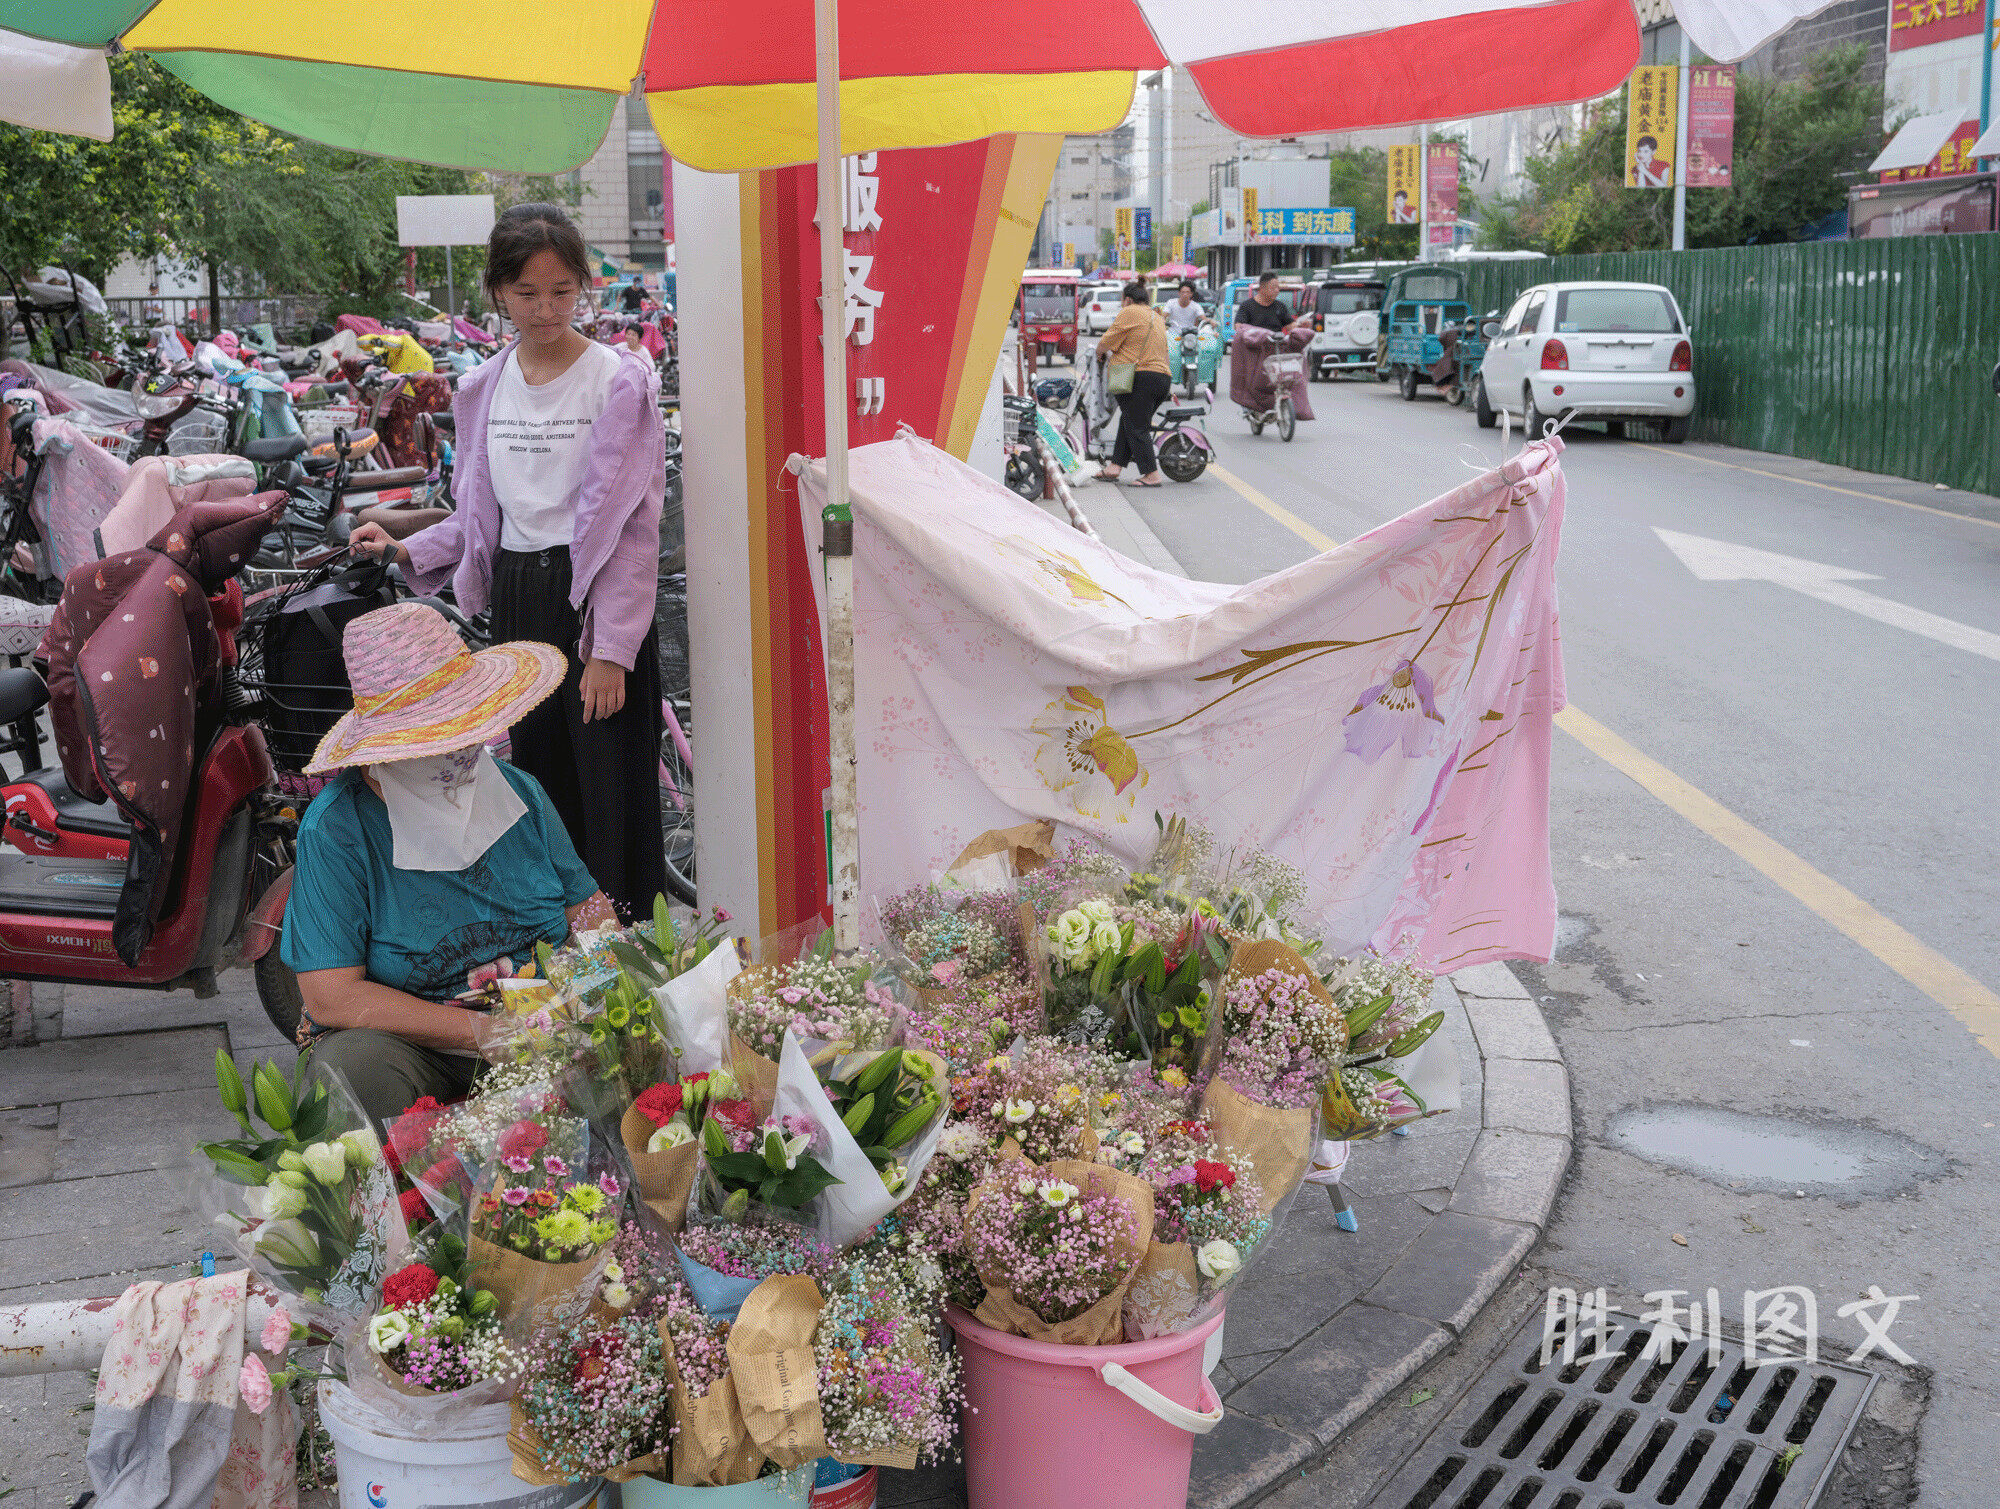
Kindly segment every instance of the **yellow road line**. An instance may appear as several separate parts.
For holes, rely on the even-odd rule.
[[[1255,507],[1264,512],[1320,552],[1332,550],[1342,543],[1317,530],[1223,467],[1211,461],[1207,470]]]
[[[2000,996],[1828,876],[1573,706],[1556,715],[1555,724],[1678,814],[1730,850],[1959,1020],[1989,1052],[2000,1058]],[[1325,551],[1339,544],[1212,461],[1209,470],[1233,490],[1317,550]]]
[[[1993,528],[2000,528],[2000,521],[1959,513],[1885,495],[1862,491],[1704,456],[1666,445],[1650,447],[1658,453],[1679,459],[1723,467],[1765,477],[1928,513],[1948,519],[1959,520]]]
[[[1573,706],[1556,715],[1556,725],[1702,831],[1726,847],[1958,1019],[1987,1050],[2000,1057],[2000,996],[1813,866]]]

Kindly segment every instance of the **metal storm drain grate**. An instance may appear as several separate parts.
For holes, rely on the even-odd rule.
[[[1740,1341],[1727,1341],[1717,1367],[1704,1345],[1677,1347],[1671,1364],[1639,1358],[1651,1331],[1641,1324],[1613,1327],[1613,1357],[1589,1364],[1540,1361],[1545,1320],[1538,1311],[1367,1509],[1654,1509],[1806,1509],[1816,1502],[1874,1384],[1873,1375],[1846,1365],[1794,1362],[1747,1367]]]

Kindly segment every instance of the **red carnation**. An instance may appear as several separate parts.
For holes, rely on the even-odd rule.
[[[1194,1164],[1197,1188],[1204,1195],[1218,1188],[1228,1188],[1236,1182],[1236,1174],[1226,1163],[1198,1159]]]
[[[709,1115],[722,1121],[728,1126],[742,1132],[756,1131],[758,1119],[754,1108],[749,1101],[741,1099],[719,1101],[712,1105]]]
[[[653,1086],[640,1094],[635,1101],[635,1107],[657,1127],[664,1127],[683,1107],[683,1089],[681,1085],[661,1083]]]
[[[516,1122],[503,1133],[499,1141],[499,1152],[506,1157],[531,1157],[549,1142],[548,1134],[542,1126],[535,1122],[525,1119]]]
[[[433,1127],[447,1113],[434,1096],[424,1096],[415,1102],[389,1126],[389,1144],[398,1164],[428,1144]]]
[[[383,1299],[385,1307],[394,1309],[417,1305],[427,1300],[435,1293],[438,1286],[438,1275],[428,1267],[420,1263],[407,1266],[390,1275],[384,1282]]]
[[[429,1222],[429,1208],[421,1192],[415,1188],[401,1192],[399,1199],[403,1219],[406,1225],[415,1225]]]

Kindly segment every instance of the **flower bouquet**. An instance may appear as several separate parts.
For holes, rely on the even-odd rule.
[[[904,1040],[909,1045],[924,1048],[951,1066],[968,1067],[1004,1051],[1016,1038],[1042,1031],[1043,993],[1039,980],[1025,973],[1004,972],[975,979],[962,979],[937,989],[918,992],[918,1003],[906,1014]]]
[[[294,1082],[270,1062],[256,1065],[248,1089],[226,1051],[217,1050],[216,1074],[221,1103],[238,1121],[241,1137],[200,1144],[214,1175],[202,1185],[201,1200],[245,1263],[273,1288],[299,1299],[306,1314],[333,1330],[371,1311],[385,1273],[408,1241],[392,1178],[368,1119],[337,1071],[307,1070]]]
[[[1022,1156],[1038,1164],[1066,1158],[1094,1158],[1099,1146],[1098,1127],[1131,1087],[1130,1066],[1104,1053],[1046,1036],[1020,1040],[1010,1050],[952,1081],[954,1109],[998,1157]]]
[[[1126,1297],[1123,1313],[1126,1339],[1143,1339],[1181,1330],[1205,1314],[1274,1229],[1250,1160],[1219,1145],[1204,1122],[1182,1119],[1162,1124],[1149,1140],[1129,1129],[1105,1144],[1123,1153],[1123,1164],[1150,1184],[1154,1198],[1153,1237]]]
[[[961,1398],[956,1353],[941,1345],[935,1318],[941,1298],[937,1271],[890,1250],[860,1250],[822,1283],[825,1299],[812,1338],[821,1416],[828,1454],[843,1463],[912,1469],[920,1461],[938,1463],[950,1448]]]
[[[656,1325],[665,1350],[673,1417],[671,1481],[682,1486],[726,1486],[756,1480],[766,1465],[764,1454],[751,1442],[738,1405],[727,1348],[731,1322],[709,1314],[687,1284],[668,1279]]]
[[[712,1108],[735,1101],[737,1085],[729,1069],[692,1073],[679,1082],[655,1084],[641,1092],[620,1120],[620,1136],[635,1177],[638,1194],[671,1233],[684,1226],[698,1159],[700,1139]]]
[[[1347,1041],[1345,1019],[1325,988],[1299,955],[1281,942],[1263,940],[1238,945],[1223,985],[1221,1014],[1209,1054],[1201,1096],[1202,1113],[1222,1145],[1245,1156],[1255,1170],[1264,1210],[1269,1211],[1294,1191],[1306,1171],[1313,1145],[1314,1111],[1323,1087],[1338,1065]]]
[[[824,1128],[824,1155],[836,1182],[819,1202],[820,1237],[836,1248],[858,1239],[907,1197],[931,1156],[943,1123],[948,1072],[943,1062],[919,1049],[890,1048],[883,1052],[847,1055],[837,1061],[823,1086],[801,1044],[789,1037],[781,1056],[777,1108]]]
[[[349,1386],[361,1399],[397,1419],[414,1415],[433,1425],[510,1394],[523,1366],[523,1354],[510,1343],[496,1294],[475,1284],[465,1239],[441,1225],[432,1228],[420,1239],[411,1261],[386,1277],[376,1313],[348,1334],[344,1346]]]
[[[521,1390],[514,1401],[508,1438],[516,1477],[539,1486],[581,1482],[599,1477],[622,1483],[644,1474],[666,1476],[672,1427],[672,1383],[666,1360],[669,1343],[660,1319],[668,1303],[669,1283],[665,1256],[636,1224],[628,1224],[612,1244],[595,1301],[582,1316],[541,1326],[529,1341]]]
[[[813,1153],[821,1132],[814,1123],[797,1115],[773,1115],[759,1122],[749,1120],[747,1101],[719,1104],[703,1123],[695,1216],[700,1219],[738,1224],[780,1213],[794,1225],[811,1224],[805,1208],[823,1189],[839,1181]]]
[[[411,1187],[401,1197],[405,1218],[424,1225],[426,1213],[442,1218],[465,1206],[469,1198],[476,1164],[469,1168],[462,1144],[455,1134],[451,1110],[431,1096],[423,1096],[387,1126],[387,1152]]]
[[[589,1132],[581,1120],[553,1117],[553,1130],[536,1119],[519,1120],[501,1137],[496,1158],[472,1210],[470,1249],[479,1282],[495,1291],[503,1318],[530,1317],[538,1324],[561,1316],[592,1283],[599,1253],[617,1232],[623,1194],[621,1182],[608,1170],[592,1178],[584,1162]]]
[[[831,933],[824,933],[805,955],[785,961],[783,943],[766,943],[766,961],[733,976],[726,989],[734,1075],[760,1111],[769,1107],[776,1092],[779,1056],[786,1034],[847,1044],[856,1051],[886,1047],[894,1037],[896,1002],[876,981],[876,963],[868,958],[842,963],[832,959]]]
[[[1005,857],[993,854],[945,875],[941,880],[913,887],[877,906],[883,932],[914,989],[924,1001],[961,983],[1020,971],[1026,964],[1025,939],[1033,924],[1032,911],[1025,918],[1013,892],[1013,873]]]
[[[966,1249],[987,1290],[974,1315],[991,1328],[1055,1344],[1099,1345],[1123,1340],[1122,1304],[1153,1234],[1153,1190],[1138,1177],[1094,1163],[1061,1159],[1038,1168],[1020,1160],[997,1163],[990,1178],[972,1192],[966,1208]]]
[[[1435,977],[1410,963],[1391,963],[1370,954],[1357,960],[1337,959],[1328,971],[1327,983],[1347,1022],[1348,1044],[1337,1073],[1328,1078],[1320,1103],[1323,1136],[1332,1140],[1369,1140],[1411,1121],[1455,1107],[1458,1084],[1456,1057],[1446,1040],[1432,1041],[1444,1013],[1426,1011]]]

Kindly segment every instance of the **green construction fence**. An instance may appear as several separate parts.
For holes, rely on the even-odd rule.
[[[1962,234],[1708,249],[1563,256],[1544,261],[1468,263],[1473,308],[1504,311],[1527,286],[1550,281],[1614,280],[1660,284],[1672,290],[1694,330],[1695,438],[2000,495],[2000,400],[1991,387],[2000,352],[2000,234]]]

